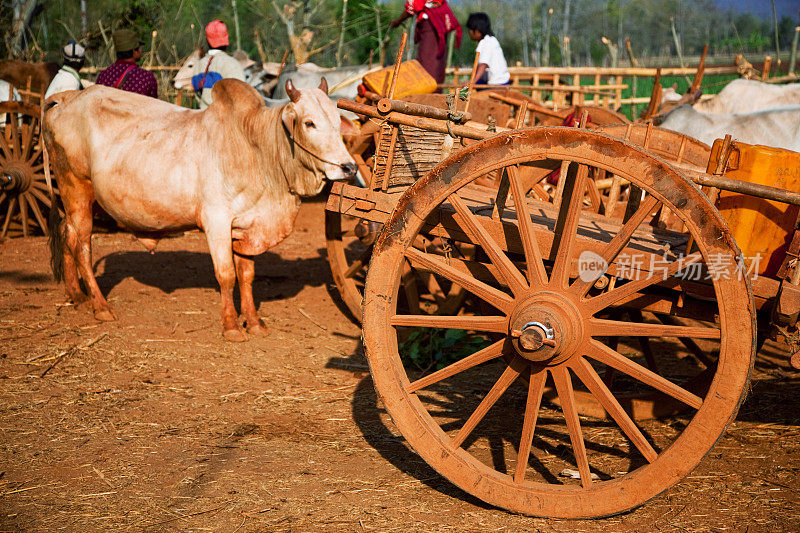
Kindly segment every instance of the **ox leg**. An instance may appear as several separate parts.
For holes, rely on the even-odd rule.
[[[241,255],[234,252],[234,260],[239,287],[241,303],[241,315],[247,328],[247,332],[254,335],[262,336],[266,334],[267,330],[266,326],[257,313],[253,296],[252,287],[255,273],[253,256]]]
[[[92,216],[93,192],[88,182],[86,185],[78,184],[76,190],[64,195],[64,204],[66,215],[66,237],[67,245],[77,265],[77,269],[89,293],[95,319],[102,321],[114,321],[116,317],[102,293],[97,283],[92,266],[91,240],[93,224]],[[70,262],[66,261],[65,268]]]
[[[238,316],[234,305],[233,294],[236,281],[236,270],[234,264],[232,246],[230,234],[230,224],[226,224],[227,233],[215,232],[209,228],[209,224],[204,224],[207,234],[207,238],[214,268],[216,278],[220,286],[222,305],[221,315],[223,328],[223,335],[225,339],[234,342],[246,341],[247,337],[242,326],[238,322]]]
[[[65,288],[69,301],[76,305],[82,304],[88,300],[88,295],[81,289],[77,265],[73,254],[73,250],[77,250],[77,233],[67,224],[63,222],[58,231],[62,232],[64,245],[61,251],[63,258],[63,269]]]

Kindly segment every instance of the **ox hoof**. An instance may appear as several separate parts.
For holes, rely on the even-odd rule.
[[[247,322],[247,333],[256,336],[267,336],[268,329],[262,320],[259,319],[251,325],[250,321]]]
[[[231,329],[223,331],[223,336],[227,341],[234,342],[243,342],[247,340],[247,335],[243,330],[239,329]]]
[[[117,318],[111,310],[102,310],[94,312],[95,319],[99,321],[106,322],[115,321]]]

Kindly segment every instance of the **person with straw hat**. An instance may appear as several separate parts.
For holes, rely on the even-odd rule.
[[[213,101],[211,90],[214,84],[221,79],[230,78],[245,81],[245,73],[240,63],[226,52],[229,44],[229,37],[226,25],[222,21],[217,19],[209,23],[205,29],[206,38],[209,48],[207,54],[195,63],[192,72],[192,84],[201,109],[205,109]]]
[[[111,33],[117,59],[114,63],[99,74],[97,80],[97,84],[103,85],[157,98],[158,94],[157,80],[153,74],[137,65],[142,55],[141,47],[143,43],[133,31],[128,29],[120,29]]]
[[[45,93],[45,99],[57,93],[70,90],[82,90],[84,87],[80,78],[79,71],[83,66],[85,58],[85,48],[73,40],[66,44],[62,50],[63,63],[48,87]]]

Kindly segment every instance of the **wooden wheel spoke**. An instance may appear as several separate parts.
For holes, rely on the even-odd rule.
[[[394,315],[391,319],[391,326],[409,326],[467,330],[502,333],[508,333],[508,317],[504,316],[450,316],[428,315]]]
[[[0,129],[0,148],[3,152],[6,159],[10,159],[13,157],[13,153],[11,147],[8,143],[7,136],[6,132],[11,130],[6,129],[11,127],[10,125],[6,125],[4,129]]]
[[[52,208],[51,202],[49,197],[41,191],[33,187],[28,190],[29,194],[30,193],[42,202],[46,206],[49,208]]]
[[[623,336],[662,337],[676,337],[717,339],[721,338],[721,329],[709,327],[699,327],[630,322],[601,319],[589,319],[588,324],[588,331],[590,336]]]
[[[19,205],[21,218],[22,229],[24,238],[29,236],[28,205],[26,201],[26,194],[20,194],[18,198]]]
[[[508,167],[507,170],[510,187],[516,211],[521,241],[522,241],[526,260],[528,281],[532,287],[546,285],[547,277],[535,231],[534,231],[525,193],[516,167]]]
[[[476,215],[472,213],[457,193],[453,193],[447,198],[456,210],[463,229],[483,248],[490,260],[499,271],[501,276],[515,295],[524,294],[529,288],[522,274],[493,239]]]
[[[598,374],[584,358],[578,358],[577,362],[570,366],[576,374],[607,412],[615,421],[620,428],[642,454],[648,462],[652,463],[658,455],[637,426],[620,404]]]
[[[559,288],[567,289],[571,261],[581,212],[588,171],[588,165],[570,165],[565,178],[564,194],[562,198],[554,231],[554,239],[550,254],[550,258],[554,263],[550,279],[550,285]]]
[[[625,247],[632,237],[634,233],[644,220],[648,214],[652,213],[660,202],[652,194],[648,196],[633,216],[623,226],[606,246],[600,255],[604,259],[606,264],[611,264]],[[588,281],[584,281],[578,278],[570,288],[570,291],[582,297],[586,295],[595,282],[592,280]]]
[[[28,163],[32,165],[32,172],[36,173],[43,170],[45,164],[42,162],[38,164],[34,165],[32,164],[35,162],[41,157],[43,153],[41,149],[36,149],[33,154],[27,161]]]
[[[344,273],[344,278],[350,278],[362,270],[365,264],[367,264],[372,253],[372,245],[365,250],[359,258],[350,265]]]
[[[591,340],[589,344],[590,347],[585,355],[600,362],[616,369],[639,381],[648,385],[665,394],[674,398],[691,407],[698,409],[703,405],[703,399],[676,384],[638,364],[616,351],[595,340]]]
[[[49,236],[49,230],[41,211],[37,201],[33,197],[29,196],[26,199],[30,206],[36,220],[43,232],[45,236]]]
[[[508,366],[503,373],[468,419],[464,425],[453,440],[453,447],[459,448],[496,402],[521,373],[512,366]]]
[[[550,369],[552,374],[565,419],[582,485],[586,488],[592,484],[591,475],[586,449],[574,396],[572,381],[569,371],[564,365]]]
[[[407,387],[407,391],[411,393],[427,387],[473,367],[498,357],[502,355],[506,341],[507,340],[503,339],[489,346],[478,351],[446,367],[413,382]]]
[[[415,248],[408,248],[405,253],[412,264],[416,263],[431,270],[457,284],[504,312],[509,312],[515,303],[511,297],[499,290],[479,280],[474,277],[455,268],[433,255],[425,253]]]
[[[632,280],[607,292],[592,298],[586,302],[586,308],[592,314],[613,305],[627,297],[646,288],[663,281],[690,265],[701,260],[703,256],[698,252],[696,252],[675,261],[656,275],[652,275],[649,277],[643,277],[637,280]]]
[[[7,233],[8,228],[15,208],[17,204],[18,197],[12,196],[10,201],[8,205],[8,209],[2,228],[0,232],[0,237],[4,237]]]
[[[16,156],[21,158],[21,133],[19,129],[19,117],[14,115],[14,119],[7,125],[7,128],[10,128],[10,141],[13,152]]]
[[[520,442],[516,467],[514,475],[514,483],[520,483],[524,482],[527,465],[532,445],[532,440],[537,420],[544,389],[547,372],[543,371],[530,375],[529,380],[528,392],[522,432]]]
[[[22,139],[22,147],[21,156],[23,159],[28,158],[33,148],[33,135],[36,128],[36,121],[34,120],[29,124],[25,125],[23,138]]]

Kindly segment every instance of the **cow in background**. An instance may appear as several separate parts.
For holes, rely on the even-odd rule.
[[[245,74],[245,81],[261,92],[263,86],[270,78],[258,63],[249,58],[244,52],[238,50],[233,53],[232,57],[237,60],[242,67]],[[172,82],[174,87],[179,90],[192,90],[192,78],[194,66],[203,56],[202,51],[197,47],[186,59],[173,78]]]
[[[325,79],[318,88],[297,90],[289,80],[285,85],[291,101],[280,108],[267,108],[262,98],[249,84],[226,78],[213,85],[213,103],[203,111],[191,110],[150,98],[102,86],[56,94],[43,105],[42,134],[64,204],[65,220],[59,220],[58,209],[51,210],[51,261],[56,278],[65,280],[68,297],[76,303],[87,298],[80,287],[79,276],[87,287],[95,317],[105,322],[116,318],[98,286],[92,269],[91,246],[92,221],[91,208],[95,201],[121,225],[139,237],[151,250],[165,234],[199,228],[206,233],[215,273],[221,289],[223,336],[232,342],[248,338],[238,320],[232,294],[238,277],[243,321],[250,334],[263,335],[267,328],[258,316],[253,299],[254,257],[282,241],[291,231],[300,206],[300,197],[319,194],[325,179],[338,180],[355,176],[356,166],[341,140],[339,115],[328,97]]]
[[[750,144],[758,144],[792,150],[800,152],[800,105],[736,114],[711,114],[701,113],[691,106],[684,105],[668,113],[659,126],[664,128],[688,135],[709,145],[713,144],[714,140],[729,134],[736,140]]]
[[[800,105],[800,83],[781,85],[765,83],[760,81],[744,79],[736,79],[727,84],[719,93],[711,98],[694,103],[692,107],[700,113],[716,114],[746,113],[768,109]]]

